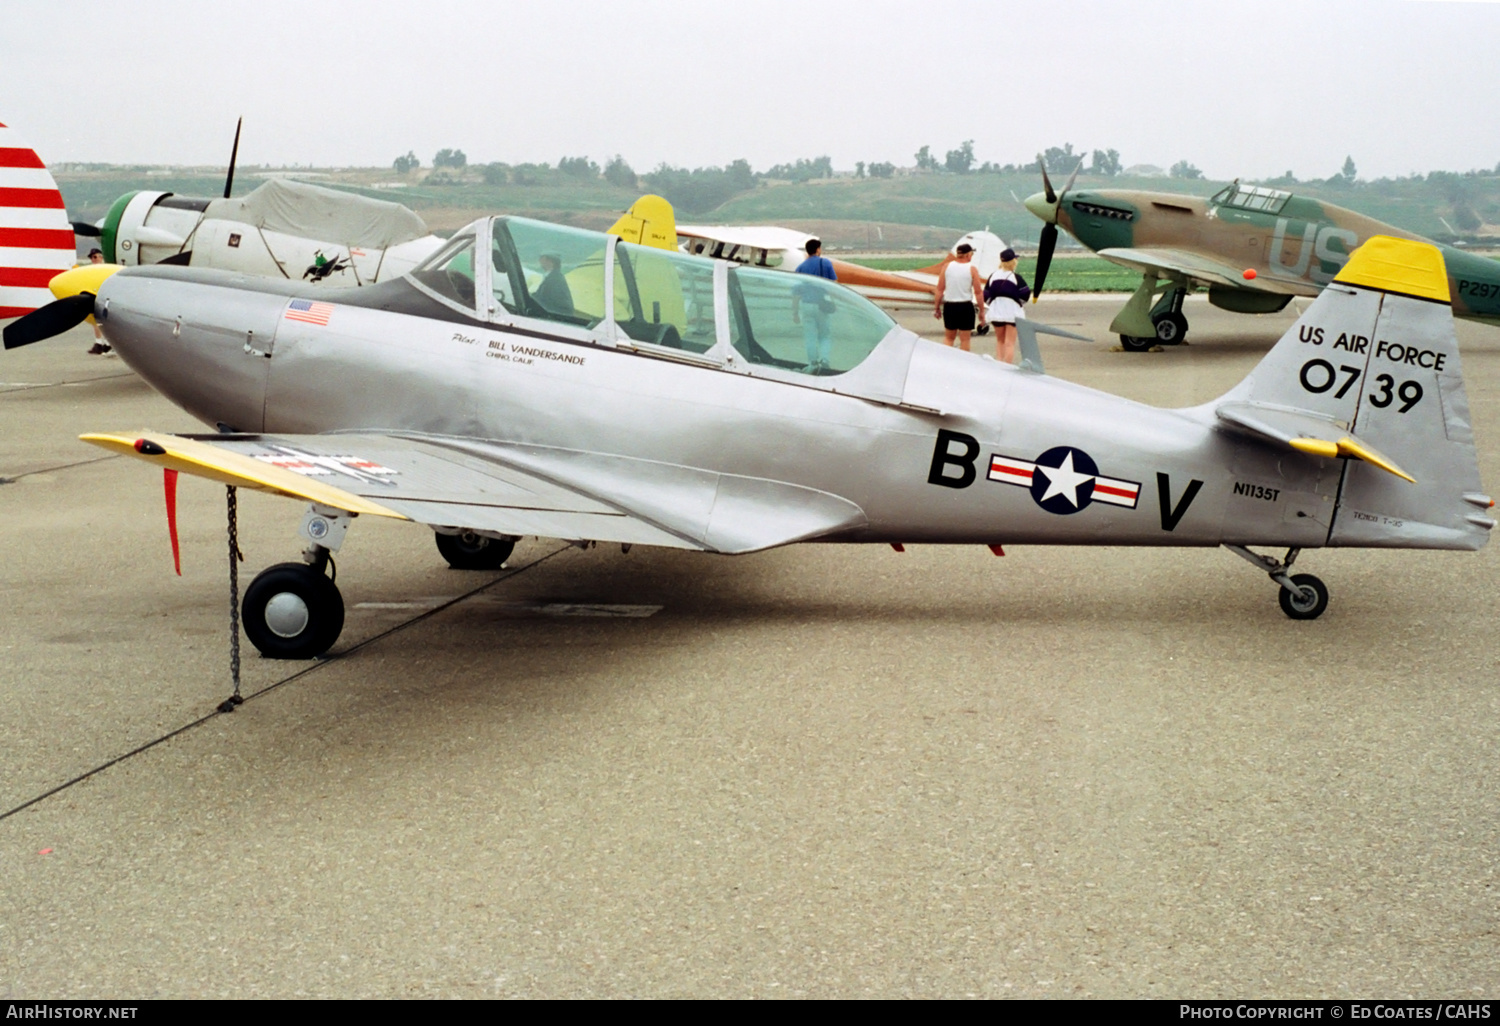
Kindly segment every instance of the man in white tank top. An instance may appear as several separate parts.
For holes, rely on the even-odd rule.
[[[955,256],[944,262],[938,273],[938,284],[935,294],[934,317],[943,319],[946,344],[952,346],[957,336],[959,348],[969,352],[971,335],[976,323],[976,311],[984,308],[983,291],[984,283],[972,262],[973,250],[969,244],[961,242],[955,251]]]

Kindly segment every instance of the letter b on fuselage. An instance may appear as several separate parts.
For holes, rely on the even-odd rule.
[[[976,462],[981,446],[973,436],[940,428],[937,438],[929,471],[928,483],[962,490],[974,482],[977,476]],[[955,452],[955,445],[961,450]]]

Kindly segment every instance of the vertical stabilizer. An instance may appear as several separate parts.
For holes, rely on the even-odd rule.
[[[670,250],[677,250],[677,240],[674,210],[668,200],[653,194],[642,195],[608,230],[608,234],[616,235],[626,242]]]
[[[1482,492],[1452,316],[1447,276],[1440,250],[1426,243],[1375,235],[1354,252],[1345,267],[1242,384],[1218,402],[1219,419],[1281,442],[1311,458],[1342,459],[1344,467],[1329,545],[1469,549],[1481,548],[1494,524],[1491,500]]]

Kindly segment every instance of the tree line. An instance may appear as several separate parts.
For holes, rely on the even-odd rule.
[[[618,153],[601,164],[585,156],[564,156],[554,166],[543,163],[508,164],[499,162],[470,166],[463,149],[443,148],[434,155],[424,185],[462,184],[476,176],[487,185],[535,185],[572,181],[582,183],[602,181],[618,188],[645,189],[661,194],[684,212],[707,213],[737,195],[768,182],[801,183],[838,176],[828,155],[798,159],[757,171],[743,158],[719,167],[685,168],[662,163],[649,172],[638,172]],[[890,179],[899,172],[925,174],[1036,174],[1039,160],[1053,177],[1072,175],[1075,169],[1084,174],[1109,178],[1128,172],[1117,149],[1076,150],[1071,142],[1047,148],[1034,159],[1013,163],[977,162],[973,140],[965,140],[939,158],[928,144],[917,150],[908,169],[890,163],[857,161],[851,176],[857,179]],[[1306,185],[1341,188],[1369,188],[1388,193],[1415,182],[1435,190],[1450,204],[1458,231],[1475,231],[1485,222],[1476,208],[1492,213],[1478,179],[1500,176],[1500,167],[1461,173],[1438,171],[1393,179],[1361,180],[1351,154],[1336,173],[1326,178],[1298,179],[1290,169],[1280,176],[1258,180],[1260,184],[1282,187]],[[1204,179],[1203,171],[1185,158],[1165,169],[1149,168],[1137,172],[1188,180]],[[422,167],[421,159],[411,150],[392,161],[395,172],[408,176]]]

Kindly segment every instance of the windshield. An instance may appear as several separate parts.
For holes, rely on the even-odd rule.
[[[1274,214],[1279,212],[1290,197],[1290,193],[1265,187],[1235,183],[1214,196],[1213,201],[1222,206],[1264,212]]]
[[[471,231],[453,238],[429,259],[410,272],[412,277],[439,294],[471,311],[475,305],[474,260],[475,237]]]

